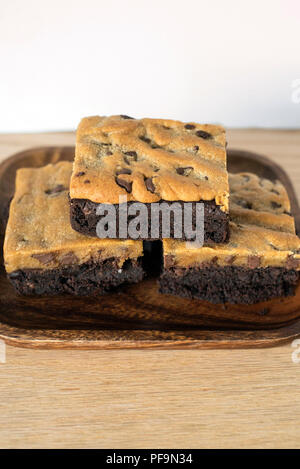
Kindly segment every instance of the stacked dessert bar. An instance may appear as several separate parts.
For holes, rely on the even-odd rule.
[[[103,294],[125,283],[141,281],[144,274],[141,261],[143,257],[143,241],[160,239],[163,247],[163,262],[159,285],[161,293],[201,299],[216,303],[252,303],[294,294],[299,279],[300,263],[300,240],[296,235],[288,197],[284,188],[279,182],[272,182],[247,173],[228,175],[226,168],[226,137],[223,127],[159,119],[135,119],[123,115],[107,117],[91,117],[83,119],[78,128],[74,163],[63,162],[36,169],[22,169],[17,172],[15,194],[11,204],[4,246],[5,264],[8,276],[20,294],[53,294],[65,292],[75,294]],[[175,219],[171,217],[168,237],[164,236],[161,216],[153,221],[153,209],[158,204],[184,206],[189,203],[193,227],[197,220],[198,207],[202,206],[204,246],[196,244],[190,234],[184,231],[178,236]],[[134,236],[127,228],[133,219],[134,208],[137,203],[144,205],[147,221],[147,229]],[[113,230],[108,230],[110,238],[99,238],[98,224],[112,209],[116,215]],[[122,215],[126,225],[120,223]]]
[[[25,168],[17,171],[15,194],[11,204],[4,245],[4,257],[6,270],[9,278],[18,292],[22,294],[53,294],[68,293],[84,295],[95,293],[102,294],[125,282],[137,282],[143,278],[141,259],[143,248],[141,241],[102,239],[87,237],[78,233],[71,228],[69,214],[69,204],[68,195],[72,166],[71,162],[61,162],[54,165],[48,165],[42,168]]]
[[[164,270],[160,278],[160,291],[185,297],[202,299],[215,303],[255,303],[273,298],[292,295],[299,280],[300,258],[300,241],[295,233],[294,218],[289,215],[290,205],[286,191],[280,182],[273,183],[249,173],[229,174],[230,190],[230,238],[228,244],[217,244],[200,247],[190,245],[188,250],[181,241],[174,240],[163,240],[164,262]]]
[[[158,239],[162,237],[161,224],[153,228],[150,221],[151,204],[156,203],[190,202],[194,212],[197,203],[202,202],[204,206],[204,242],[225,242],[228,237],[228,199],[229,195],[228,176],[226,169],[225,131],[222,127],[212,125],[186,124],[177,121],[153,119],[145,119],[137,120],[124,116],[102,117],[96,116],[81,120],[77,133],[76,152],[70,188],[71,222],[73,228],[83,234],[96,236],[96,226],[100,216],[95,213],[100,204],[112,204],[120,211],[122,197],[126,196],[129,211],[131,203],[138,202],[145,204],[149,215],[148,233],[143,239]],[[170,236],[174,237],[174,227],[171,223]],[[119,228],[117,223],[116,238],[120,237]],[[157,230],[157,236],[152,235]]]

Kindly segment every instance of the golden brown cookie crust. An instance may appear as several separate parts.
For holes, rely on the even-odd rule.
[[[11,203],[9,218],[5,234],[4,251],[5,268],[8,273],[24,268],[43,269],[52,269],[73,264],[81,264],[91,260],[96,261],[114,257],[119,259],[120,268],[127,258],[136,259],[142,255],[142,242],[138,241],[90,238],[78,233],[71,228],[69,217],[69,206],[68,195],[70,178],[72,170],[72,162],[61,162],[54,165],[50,164],[42,168],[25,168],[17,170],[15,195]]]
[[[230,238],[228,244],[215,244],[208,247],[197,248],[194,244],[173,240],[164,240],[163,244],[165,260],[165,266],[175,265],[184,267],[210,264],[222,266],[228,265],[237,266],[245,266],[250,268],[275,266],[300,270],[300,240],[295,233],[294,218],[287,214],[290,210],[290,203],[285,189],[280,182],[273,182],[260,178],[252,173],[240,173],[233,175],[229,174],[229,179],[231,195],[230,200]]]
[[[214,200],[224,212],[228,212],[228,174],[226,168],[226,139],[224,127],[214,125],[203,125],[163,119],[133,119],[120,116],[101,117],[95,116],[85,118],[80,122],[77,132],[75,158],[70,188],[70,197],[76,199],[88,199],[97,203],[118,204],[120,196],[127,195],[127,200],[148,203],[164,200],[169,201],[187,201]]]

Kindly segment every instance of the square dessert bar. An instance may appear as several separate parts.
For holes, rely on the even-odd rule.
[[[142,254],[142,241],[120,240],[89,238],[74,231],[70,226],[68,193],[72,167],[72,163],[66,162],[61,162],[54,165],[48,165],[42,168],[26,168],[18,170],[16,178],[16,185],[15,194],[11,204],[4,245],[4,255],[5,267],[9,278],[18,292],[22,294],[54,294],[67,293],[84,295],[93,293],[101,294],[125,282],[136,282],[142,280],[143,272],[139,259]]]
[[[290,203],[285,189],[280,183],[262,179],[251,173],[229,175],[230,192],[230,239],[228,244],[199,247],[193,247],[191,243],[173,240],[163,240],[164,262],[164,270],[160,279],[160,292],[201,299],[216,303],[225,303],[250,304],[278,297],[293,295],[299,280],[300,260],[300,240],[295,233],[294,219],[290,214]]]
[[[222,127],[214,125],[204,125],[159,119],[135,119],[124,116],[101,117],[97,116],[85,118],[80,122],[77,132],[75,158],[70,186],[71,223],[74,229],[86,235],[96,236],[96,227],[100,217],[96,212],[98,204],[113,204],[118,212],[119,196],[127,196],[128,207],[135,202],[140,202],[146,205],[148,213],[148,236],[140,236],[140,239],[162,239],[161,222],[159,228],[159,234],[155,237],[151,231],[151,203],[164,202],[170,204],[188,202],[192,203],[193,215],[195,221],[196,204],[200,202],[204,203],[204,242],[224,243],[228,236],[228,199],[229,191],[226,164],[226,142],[225,131]],[[174,222],[171,221],[170,238],[174,237]],[[119,226],[117,217],[116,237],[119,238]],[[190,239],[183,233],[182,239]]]

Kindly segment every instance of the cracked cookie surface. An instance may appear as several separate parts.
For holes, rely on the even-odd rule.
[[[133,119],[126,116],[114,116],[106,117],[95,116],[84,118],[80,123],[77,131],[75,159],[70,187],[70,199],[86,199],[96,203],[118,204],[120,196],[127,195],[127,200],[148,203],[164,200],[169,201],[215,201],[222,211],[228,212],[228,176],[226,168],[226,142],[225,131],[222,126],[196,124],[164,119]]]

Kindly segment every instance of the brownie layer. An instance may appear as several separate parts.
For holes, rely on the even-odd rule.
[[[200,201],[204,206],[204,243],[223,243],[227,241],[229,236],[229,216],[219,208],[214,201]],[[93,236],[97,236],[96,231],[97,224],[102,216],[96,215],[96,210],[99,204],[87,199],[70,199],[70,215],[71,225],[73,229],[85,235]],[[151,213],[151,203],[146,203],[148,214],[148,237],[139,239],[151,239],[151,221],[150,217]],[[116,212],[116,238],[119,238],[119,204],[114,205]],[[196,210],[196,203],[192,202],[193,226],[195,230]],[[171,216],[170,229],[170,238],[174,238],[174,226],[172,217]],[[160,216],[159,229],[159,235],[157,239],[162,239],[162,222]],[[161,200],[160,203],[165,203],[172,204],[175,202],[169,202]],[[135,217],[128,216],[128,223]],[[183,234],[182,240],[190,240]],[[182,207],[185,202],[177,201]],[[128,202],[127,207],[128,207],[135,202]]]
[[[124,283],[135,283],[141,281],[143,277],[143,271],[140,260],[126,260],[121,270],[118,266],[117,258],[113,258],[104,260],[98,263],[92,262],[50,270],[34,269],[27,269],[15,271],[7,275],[17,292],[23,295],[54,295],[66,293],[76,295],[85,295],[96,294],[101,295]]]
[[[159,280],[160,288],[160,292],[189,298],[196,298],[208,301],[212,303],[217,303],[252,304],[273,298],[289,296],[293,295],[299,279],[299,272],[295,270],[291,270],[279,267],[274,267],[247,269],[247,268],[235,266],[224,266],[226,267],[186,268],[179,268],[173,267],[164,271]]]

